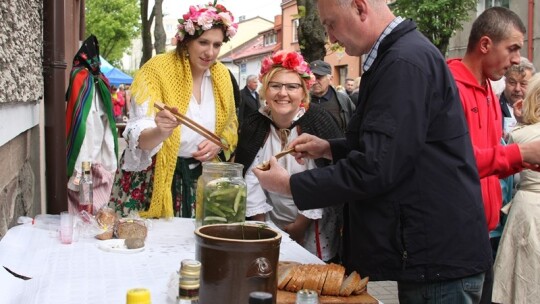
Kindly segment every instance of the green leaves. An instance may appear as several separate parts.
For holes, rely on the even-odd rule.
[[[470,19],[471,12],[476,8],[477,0],[397,0],[390,6],[396,15],[406,18],[410,18],[417,23],[419,30],[445,55],[448,45],[450,39],[456,30],[462,29],[462,22]]]
[[[119,64],[124,52],[128,50],[131,46],[131,40],[139,36],[140,30],[140,12],[138,0],[87,0],[85,9],[86,27],[86,35],[95,34],[99,42],[100,50],[100,54],[109,61],[114,64]]]

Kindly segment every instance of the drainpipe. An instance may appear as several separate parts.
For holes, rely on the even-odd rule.
[[[65,61],[64,12],[64,0],[43,0],[43,63],[44,85],[44,109],[45,159],[46,199],[47,213],[56,214],[67,209],[67,184],[65,122],[65,73],[67,65]]]
[[[529,0],[528,3],[528,49],[527,47],[528,54],[528,58],[532,63],[534,58],[533,52],[534,54],[534,34],[533,36],[534,28],[534,0]]]

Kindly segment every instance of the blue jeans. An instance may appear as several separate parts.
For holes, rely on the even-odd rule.
[[[421,303],[430,304],[474,304],[479,303],[482,293],[482,288],[485,274],[483,273],[467,277],[458,279],[428,283],[410,283],[398,282],[399,304],[417,304]]]

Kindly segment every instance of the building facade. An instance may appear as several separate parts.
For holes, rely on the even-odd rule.
[[[0,224],[0,238],[15,224],[18,217],[22,215],[31,216],[44,212],[56,212],[67,209],[65,163],[65,91],[67,87],[71,60],[79,47],[81,28],[81,20],[84,4],[83,0],[58,1],[50,0],[5,0],[0,3],[1,16],[0,21],[0,145]]]

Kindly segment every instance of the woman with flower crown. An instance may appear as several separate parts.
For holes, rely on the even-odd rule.
[[[296,241],[324,261],[335,261],[338,255],[339,235],[341,224],[341,208],[330,208],[300,211],[296,208],[292,197],[264,191],[259,184],[251,169],[287,147],[288,143],[302,133],[310,133],[327,139],[343,137],[342,132],[330,113],[316,104],[310,105],[309,89],[314,80],[314,76],[301,55],[295,52],[280,51],[263,60],[259,78],[262,84],[260,95],[265,101],[259,111],[247,117],[242,125],[235,161],[244,165],[244,172],[248,190],[246,215],[255,220],[271,221],[287,233]],[[301,165],[289,154],[278,160],[291,174],[326,165],[324,160],[310,160]]]
[[[153,57],[137,73],[131,88],[131,103],[129,119],[123,135],[128,144],[121,162],[121,170],[118,171],[109,205],[124,216],[135,209],[143,217],[194,217],[194,208],[196,181],[202,172],[201,162],[224,160],[224,155],[230,155],[237,144],[237,122],[231,75],[228,69],[221,63],[216,60],[222,45],[236,34],[238,24],[234,22],[234,17],[226,8],[216,2],[205,5],[190,6],[189,10],[179,21],[178,30],[175,38],[177,42],[176,50]],[[229,151],[222,151],[218,145],[206,139],[183,124],[179,124],[171,111],[175,111],[188,117],[220,137],[229,147]],[[172,109],[159,111],[154,109],[154,102],[160,102]]]

